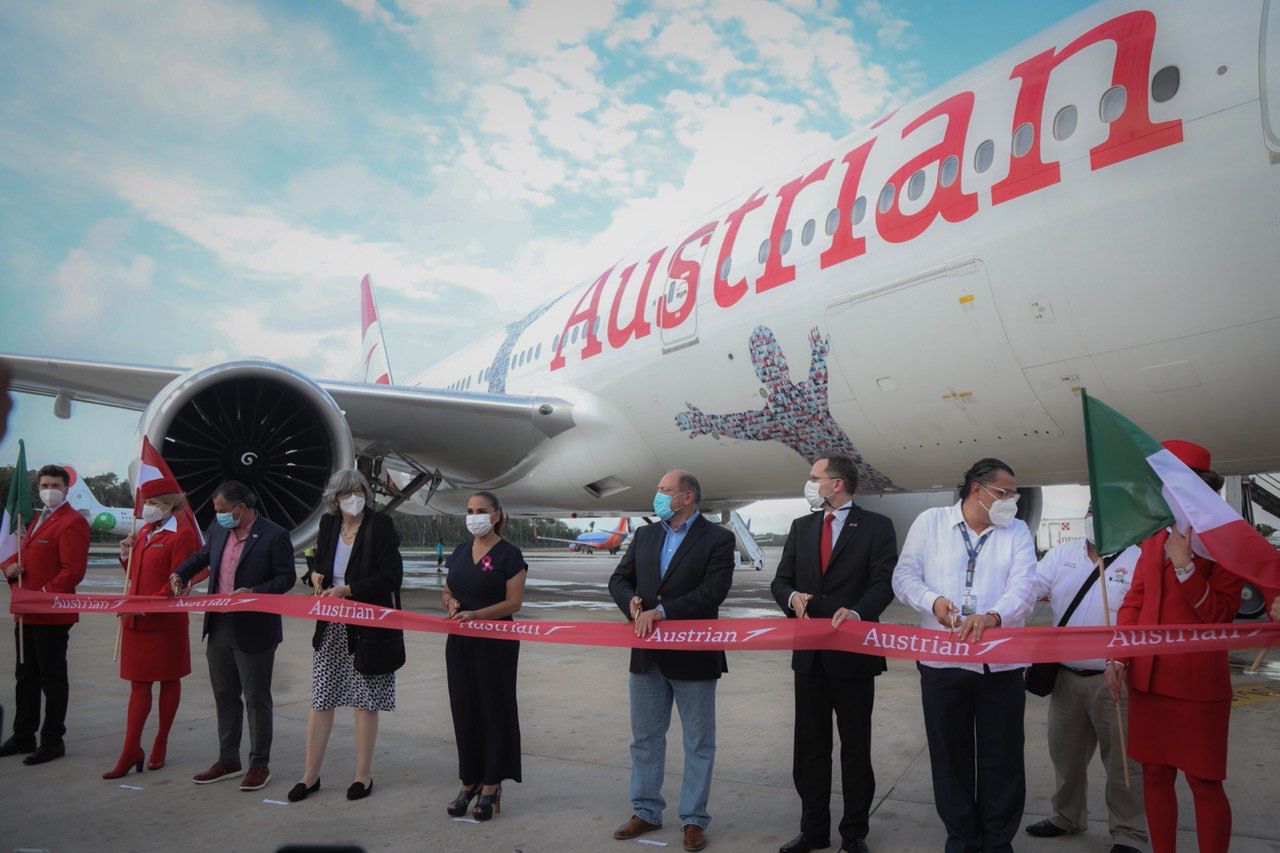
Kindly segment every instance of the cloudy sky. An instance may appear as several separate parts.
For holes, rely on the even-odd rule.
[[[161,2],[0,3],[0,311],[6,319],[1,351],[184,366],[249,355],[263,355],[322,377],[347,378],[357,362],[358,279],[374,274],[393,369],[407,377],[636,247],[672,220],[688,220],[789,159],[799,160],[909,99],[1021,41],[1087,4],[1068,0],[779,0],[583,0],[338,0],[299,3]],[[0,459],[10,461],[22,436],[32,462],[73,461],[86,473],[127,469],[137,416],[82,405],[71,422],[54,420],[48,399],[20,398]],[[757,509],[756,529],[773,529],[796,510],[787,502]]]

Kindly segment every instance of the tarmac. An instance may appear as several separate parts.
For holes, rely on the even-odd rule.
[[[679,820],[675,813],[683,765],[677,714],[668,739],[665,827],[639,841],[613,841],[611,832],[630,816],[626,650],[523,643],[519,679],[524,783],[504,785],[503,811],[487,824],[451,820],[443,808],[457,791],[456,760],[447,694],[442,635],[408,634],[408,663],[397,675],[397,711],[381,715],[372,797],[353,803],[344,798],[354,770],[351,711],[338,711],[319,792],[300,804],[286,804],[285,794],[299,778],[310,695],[311,622],[285,620],[285,642],[277,651],[274,686],[275,728],[270,785],[261,791],[243,794],[233,780],[197,787],[189,779],[216,759],[216,723],[196,616],[191,620],[193,672],[186,680],[165,768],[107,782],[100,778],[120,753],[128,688],[111,661],[116,625],[109,616],[84,615],[70,634],[71,697],[66,759],[28,768],[17,758],[0,759],[0,850],[97,851],[274,850],[288,844],[355,844],[367,850],[456,851],[628,851],[660,846],[682,851]],[[793,699],[788,653],[733,653],[718,690],[716,763],[710,804],[709,851],[773,851],[798,832],[799,802],[791,782]],[[946,836],[935,811],[915,666],[892,660],[878,681],[872,750],[878,788],[867,844],[878,853],[941,850]],[[1227,791],[1234,810],[1233,852],[1280,851],[1280,771],[1280,664],[1268,664],[1257,677],[1241,673],[1251,653],[1233,659],[1237,703],[1233,714]],[[604,588],[617,557],[554,552],[530,554],[529,590],[521,619],[622,619]],[[1047,816],[1055,782],[1045,740],[1047,700],[1027,696],[1025,826]],[[1017,850],[1063,853],[1109,850],[1101,763],[1091,766],[1088,832],[1049,841],[1019,836]],[[739,570],[723,617],[779,615],[767,591],[779,551],[770,548],[767,571]],[[425,612],[441,611],[433,558],[407,559],[404,607]],[[120,575],[108,559],[95,557],[81,591],[119,590]],[[1181,850],[1196,849],[1190,794],[1180,779]],[[915,615],[896,602],[883,616],[886,622],[913,623]],[[14,660],[13,634],[4,631],[0,656]],[[838,762],[834,771],[833,821],[840,813]],[[142,742],[148,748],[155,724],[154,709]]]

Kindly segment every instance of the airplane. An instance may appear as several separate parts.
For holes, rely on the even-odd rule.
[[[288,527],[300,547],[317,534],[322,486],[331,471],[356,465],[385,484],[391,509],[459,513],[472,489],[497,489],[512,512],[545,516],[615,516],[650,512],[654,484],[668,468],[687,467],[702,479],[704,510],[732,524],[736,509],[761,499],[800,495],[810,460],[825,452],[849,453],[860,465],[859,503],[893,518],[900,538],[921,509],[954,501],[954,484],[977,457],[996,456],[1013,466],[1021,485],[1020,517],[1035,531],[1041,512],[1040,487],[1086,480],[1080,389],[1118,408],[1153,435],[1191,439],[1212,449],[1218,470],[1233,476],[1280,469],[1274,425],[1280,420],[1280,239],[1280,2],[1157,0],[1142,4],[1107,0],[1081,11],[769,179],[743,174],[745,192],[657,243],[646,243],[405,384],[393,383],[371,293],[363,316],[369,381],[320,380],[266,359],[244,359],[187,369],[12,354],[16,390],[54,397],[54,415],[69,417],[75,400],[141,411],[139,429],[163,454],[207,524],[215,483],[232,476],[258,489],[264,513]]]
[[[630,522],[629,518],[623,516],[612,530],[595,530],[593,521],[589,529],[581,533],[574,539],[540,536],[535,528],[535,538],[540,540],[567,543],[570,551],[581,552],[590,555],[596,550],[607,551],[610,555],[614,555],[627,545],[631,537]]]
[[[63,465],[69,476],[69,483],[66,499],[74,510],[81,514],[89,522],[91,530],[108,533],[124,537],[134,531],[134,511],[132,507],[116,508],[103,506],[85,483],[73,465]]]

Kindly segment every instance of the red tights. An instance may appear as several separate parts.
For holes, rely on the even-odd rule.
[[[152,682],[133,681],[128,705],[126,731],[121,759],[126,762],[141,751],[142,731],[152,705]],[[164,764],[169,733],[178,708],[181,693],[180,680],[160,681],[158,727],[151,751],[149,764],[155,765]]]
[[[1174,766],[1159,764],[1143,764],[1143,783],[1145,807],[1153,853],[1173,853],[1177,846],[1178,803],[1175,788],[1177,770]],[[1183,773],[1193,794],[1199,853],[1225,853],[1229,847],[1232,824],[1232,812],[1221,781],[1204,779]]]

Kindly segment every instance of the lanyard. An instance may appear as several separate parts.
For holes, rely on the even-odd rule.
[[[991,534],[990,530],[979,538],[976,546],[973,545],[966,524],[962,522],[960,528],[968,556],[965,581],[965,590],[972,590],[977,557]]]

